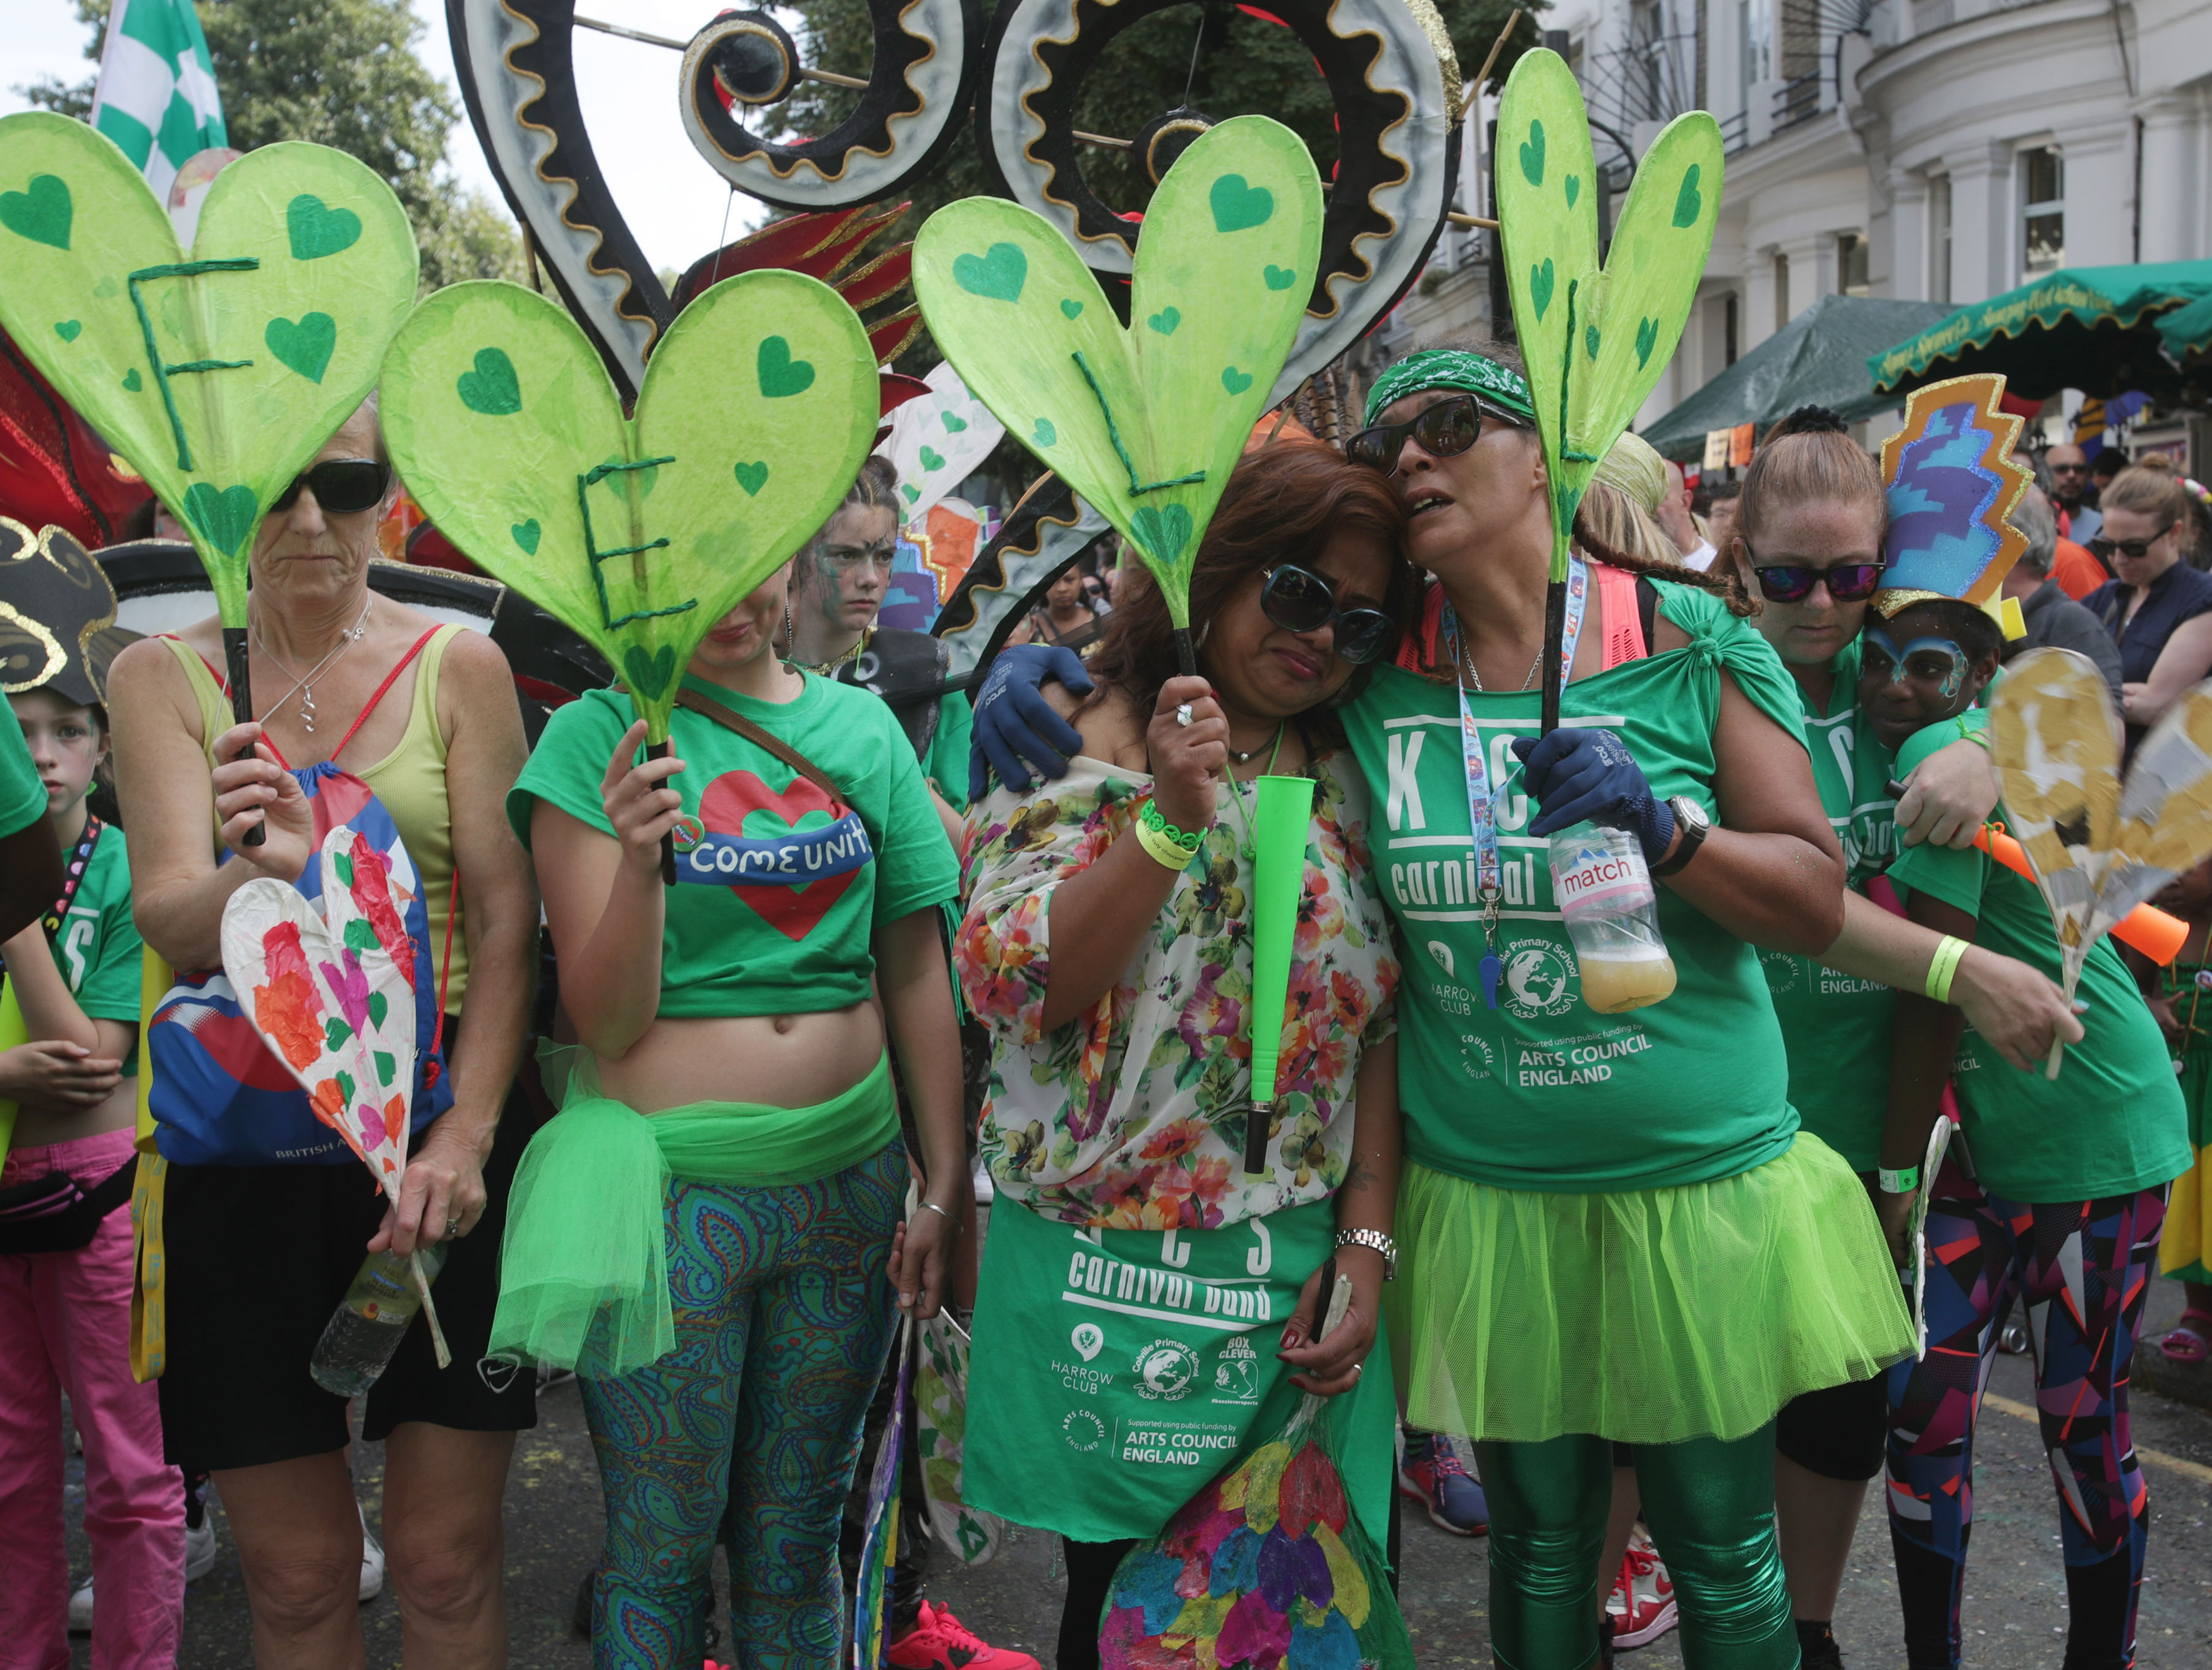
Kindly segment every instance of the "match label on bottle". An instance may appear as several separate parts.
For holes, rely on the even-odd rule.
[[[1593,912],[1616,914],[1653,904],[1656,896],[1646,866],[1626,841],[1619,847],[1595,842],[1581,842],[1563,853],[1556,847],[1550,857],[1555,897],[1564,916],[1573,917]]]

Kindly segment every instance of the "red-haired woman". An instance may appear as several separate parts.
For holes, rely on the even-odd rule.
[[[1369,868],[1367,796],[1332,710],[1393,647],[1412,577],[1396,551],[1404,518],[1385,480],[1314,444],[1278,444],[1247,455],[1231,478],[1194,564],[1190,595],[1203,677],[1176,677],[1171,623],[1158,591],[1133,573],[1120,590],[1085,696],[1052,693],[1083,739],[1066,776],[1032,794],[1000,788],[970,811],[966,915],[954,956],[971,1005],[993,1029],[994,1049],[981,1143],[997,1190],[975,1316],[976,1358],[993,1366],[972,1382],[964,1487],[970,1503],[1067,1538],[1069,1583],[1057,1659],[1063,1670],[1097,1664],[1100,1610],[1119,1558],[1293,1408],[1298,1388],[1355,1395],[1334,1424],[1348,1492],[1379,1545],[1387,1515],[1395,1410],[1385,1354],[1368,1357],[1388,1274],[1399,1155],[1394,1008],[1398,969]],[[1241,1169],[1249,1111],[1254,776],[1303,774],[1316,783],[1291,975],[1291,1013],[1263,1175]],[[1320,1266],[1334,1250],[1356,1294],[1345,1321],[1322,1340],[1314,1321]]]

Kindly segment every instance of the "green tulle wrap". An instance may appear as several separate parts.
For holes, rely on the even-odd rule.
[[[789,1186],[815,1181],[878,1153],[900,1134],[887,1055],[854,1087],[827,1102],[797,1109],[720,1102],[691,1103],[647,1116],[602,1093],[590,1052],[548,1044],[539,1056],[549,1090],[564,1102],[561,1112],[533,1137],[517,1167],[501,1251],[501,1290],[488,1348],[492,1357],[550,1363],[600,1380],[618,1377],[658,1360],[675,1346],[665,1255],[664,1208],[671,1179],[736,1187]]]

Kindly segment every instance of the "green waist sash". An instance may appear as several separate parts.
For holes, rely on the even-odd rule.
[[[674,1348],[663,1212],[671,1179],[729,1187],[789,1187],[818,1181],[878,1154],[900,1134],[887,1054],[860,1083],[826,1102],[798,1109],[717,1102],[694,1102],[647,1116],[602,1093],[590,1053],[570,1047],[542,1046],[548,1089],[564,1102],[561,1112],[532,1139],[517,1168],[501,1249],[501,1290],[487,1353],[495,1357],[548,1363],[600,1379],[617,1378],[656,1361]]]

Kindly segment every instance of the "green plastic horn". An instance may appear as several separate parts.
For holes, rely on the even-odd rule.
[[[1263,775],[1256,779],[1253,917],[1254,968],[1251,1006],[1251,1108],[1243,1157],[1246,1173],[1266,1172],[1282,1034],[1286,1016],[1290,964],[1304,878],[1304,864],[1316,784],[1310,778]]]
[[[1576,513],[1599,464],[1650,393],[1677,347],[1706,263],[1721,199],[1723,143],[1711,114],[1692,111],[1667,124],[1641,159],[1603,264],[1599,258],[1597,192],[1607,188],[1597,173],[1582,92],[1562,58],[1540,48],[1523,55],[1508,79],[1497,130],[1497,197],[1510,293],[1537,414],[1549,483],[1554,537],[1547,598],[1542,729],[1558,726],[1569,544]]]
[[[923,227],[914,248],[914,286],[934,340],[970,388],[1041,462],[1063,477],[1124,536],[1163,589],[1187,671],[1195,671],[1188,636],[1188,581],[1201,539],[1230,475],[1290,353],[1315,282],[1323,213],[1318,175],[1304,143],[1266,117],[1243,116],[1224,122],[1200,137],[1177,159],[1150,202],[1135,260],[1129,328],[1121,327],[1091,270],[1052,224],[1022,206],[995,198],[966,198],[939,210]]]
[[[82,123],[43,112],[0,119],[0,321],[33,363],[179,517],[210,580],[222,619],[234,716],[252,718],[246,667],[246,590],[257,532],[270,505],[372,389],[387,346],[415,301],[420,263],[407,216],[387,185],[361,161],[332,149],[295,142],[264,146],[222,170],[210,190],[189,255],[147,182],[113,142]]]

